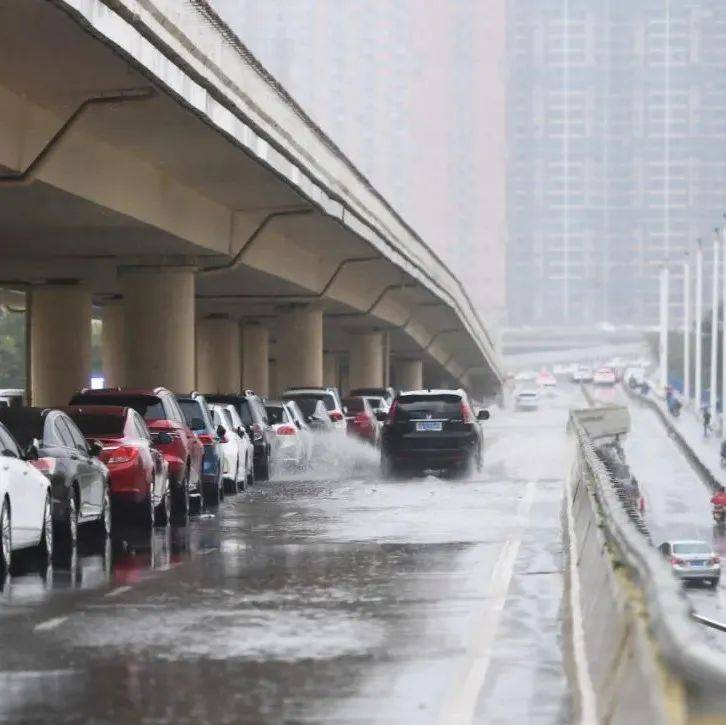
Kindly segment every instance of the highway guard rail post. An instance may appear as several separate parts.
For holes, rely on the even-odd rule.
[[[726,657],[708,646],[702,632],[690,618],[688,605],[681,588],[659,554],[633,525],[621,505],[607,471],[596,453],[593,441],[575,410],[571,415],[569,427],[577,442],[575,474],[567,493],[574,541],[570,541],[580,578],[578,606],[581,612],[586,665],[594,693],[597,722],[613,723],[726,723]]]

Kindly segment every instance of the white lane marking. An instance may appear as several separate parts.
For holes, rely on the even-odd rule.
[[[464,725],[472,722],[479,694],[484,683],[490,662],[492,650],[509,589],[514,567],[522,539],[521,535],[528,519],[535,492],[535,482],[529,480],[524,494],[518,505],[514,535],[506,541],[500,553],[491,576],[486,602],[476,619],[471,634],[469,647],[463,664],[457,671],[457,676],[452,690],[445,699],[438,720],[441,725]]]
[[[59,616],[45,621],[40,623],[34,627],[34,631],[48,631],[56,628],[68,620],[69,616]]]
[[[127,585],[125,586],[121,586],[107,593],[104,597],[110,598],[118,596],[126,592],[131,590],[133,588]]]
[[[580,601],[580,581],[577,563],[577,551],[574,518],[572,508],[572,490],[571,479],[575,468],[565,480],[566,510],[568,533],[568,552],[570,587],[570,610],[572,630],[573,653],[577,687],[579,692],[580,712],[580,725],[596,725],[597,721],[596,701],[593,684],[589,670],[586,653],[582,611]]]

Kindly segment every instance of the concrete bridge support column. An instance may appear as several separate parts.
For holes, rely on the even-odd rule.
[[[280,314],[277,361],[277,384],[280,392],[289,386],[323,386],[323,311],[317,307],[301,305],[293,305],[278,310]]]
[[[107,387],[124,386],[126,382],[126,336],[124,307],[121,299],[114,299],[104,304],[102,311],[102,329],[101,342],[102,370],[104,378],[104,383]]]
[[[349,385],[351,389],[361,387],[382,387],[385,381],[384,368],[384,332],[374,331],[353,335],[350,351],[349,374]]]
[[[267,326],[256,322],[245,322],[242,326],[242,362],[241,389],[253,389],[258,395],[268,396],[270,392],[269,347],[269,330]],[[240,389],[240,383],[236,389]]]
[[[396,387],[400,390],[415,390],[423,388],[423,364],[421,359],[401,359],[396,361],[395,365],[396,379]]]
[[[165,386],[173,391],[186,392],[193,390],[195,382],[195,291],[194,269],[190,267],[171,268],[128,268],[121,271],[123,285],[126,333],[126,384],[131,387],[144,387]]]
[[[241,375],[241,359],[240,326],[236,321],[224,316],[212,316],[198,320],[196,330],[196,389],[203,393],[234,393],[239,391]]]
[[[340,371],[338,354],[330,352],[325,352],[323,358],[323,385],[330,387],[335,387],[339,386]]]
[[[44,407],[66,405],[77,390],[90,385],[91,365],[91,324],[92,302],[90,289],[81,283],[71,282],[31,288],[30,301],[31,316],[30,327],[30,387],[32,404]]]

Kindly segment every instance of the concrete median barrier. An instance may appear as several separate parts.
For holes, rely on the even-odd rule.
[[[726,659],[708,647],[701,632],[690,619],[688,606],[680,587],[661,558],[628,517],[585,428],[574,413],[569,425],[577,444],[577,460],[567,488],[567,511],[569,550],[575,566],[570,566],[570,619],[577,622],[582,639],[579,662],[575,648],[575,665],[582,670],[577,682],[586,682],[592,693],[592,709],[587,713],[585,693],[580,692],[580,721],[587,722],[630,723],[657,723],[726,722]]]

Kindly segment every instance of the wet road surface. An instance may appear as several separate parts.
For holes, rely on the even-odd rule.
[[[726,541],[722,531],[713,525],[710,500],[711,494],[667,432],[655,413],[648,408],[631,402],[630,407],[632,430],[626,439],[624,448],[627,460],[638,481],[645,500],[647,522],[654,545],[658,547],[663,541],[682,539],[699,539],[710,543],[726,562]],[[726,576],[717,588],[697,582],[684,585],[686,593],[698,613],[726,624]],[[704,627],[703,632],[717,648],[726,652],[726,634]],[[622,402],[629,404],[623,395]]]
[[[0,722],[249,722],[568,723],[570,706],[563,651],[563,556],[560,518],[563,480],[568,471],[569,445],[564,431],[568,407],[577,395],[571,391],[554,396],[536,413],[499,412],[486,425],[487,444],[485,470],[465,482],[431,477],[413,481],[380,481],[373,452],[348,443],[336,454],[335,475],[260,484],[186,526],[154,531],[152,535],[118,529],[111,545],[84,544],[74,556],[41,573],[27,561],[4,583],[0,599]]]

